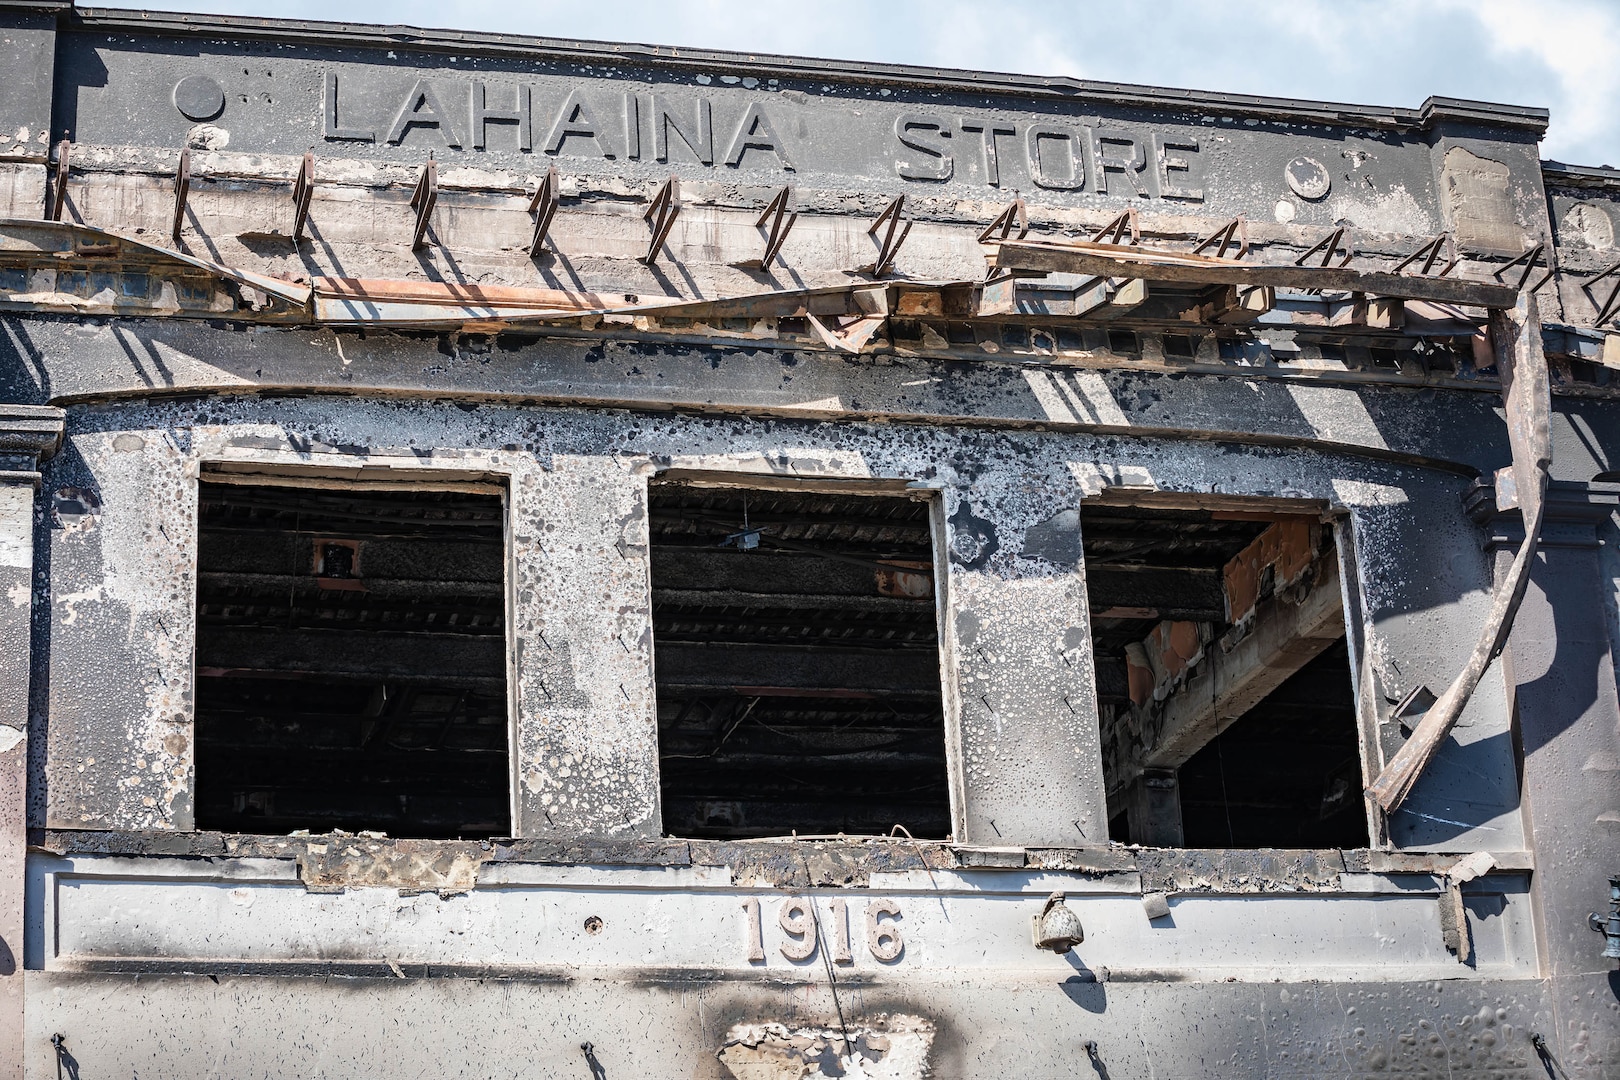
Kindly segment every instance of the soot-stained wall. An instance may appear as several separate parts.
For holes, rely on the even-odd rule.
[[[191,689],[197,477],[204,463],[382,479],[497,475],[510,484],[516,830],[523,836],[646,836],[660,833],[645,495],[650,476],[671,469],[824,483],[885,479],[937,491],[945,562],[943,666],[957,838],[977,843],[1070,846],[1107,839],[1080,541],[1054,541],[1081,499],[1112,483],[1168,491],[1323,500],[1349,514],[1361,588],[1354,598],[1380,694],[1397,696],[1419,682],[1441,686],[1460,663],[1489,600],[1490,564],[1460,499],[1468,481],[1454,471],[1287,448],[1113,435],[625,412],[620,410],[338,399],[219,399],[84,406],[71,411],[64,450],[47,466],[38,548],[51,587],[36,616],[35,824],[58,828],[191,829],[193,772]],[[1448,850],[1508,849],[1522,844],[1504,694],[1496,677],[1476,695],[1447,750],[1393,825],[1396,840]]]

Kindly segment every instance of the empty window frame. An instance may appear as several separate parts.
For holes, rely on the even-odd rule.
[[[886,834],[899,824],[918,837],[949,837],[950,813],[934,587],[932,502],[923,497],[741,488],[658,481],[650,487],[651,573],[663,813],[666,830],[676,836],[731,838],[787,835]]]
[[[1364,847],[1368,844],[1358,729],[1333,526],[1311,511],[1177,509],[1089,499],[1082,509],[1082,528],[1112,839],[1152,845],[1199,847]]]
[[[199,829],[264,833],[374,830],[410,838],[490,837],[510,834],[504,507],[502,489],[494,485],[440,485],[425,489],[213,482],[206,473],[199,489],[196,675],[196,818]]]

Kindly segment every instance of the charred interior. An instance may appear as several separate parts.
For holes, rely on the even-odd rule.
[[[1315,514],[1139,506],[1093,500],[1083,507],[1082,527],[1112,838],[1125,842],[1190,847],[1361,847],[1369,841],[1361,799],[1361,768],[1333,530]]]
[[[510,833],[504,582],[504,510],[500,490],[417,490],[245,485],[204,481],[200,486],[196,693],[197,827],[238,832],[372,830],[413,838],[500,837]]]
[[[660,482],[650,492],[651,563],[663,813],[666,831],[676,835],[738,838],[789,834],[879,834],[901,824],[915,836],[943,838],[951,832],[934,592],[930,506],[926,499],[902,496],[749,489]]]

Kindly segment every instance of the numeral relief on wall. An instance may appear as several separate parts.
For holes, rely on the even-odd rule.
[[[849,903],[845,898],[832,898],[820,909],[812,898],[790,897],[782,900],[776,911],[775,927],[770,933],[780,955],[790,961],[801,962],[812,959],[824,941],[834,964],[853,964]],[[871,956],[880,962],[891,963],[900,959],[904,950],[901,907],[893,899],[874,899],[864,906],[864,944]],[[754,963],[767,963],[766,929],[760,899],[751,896],[742,903],[746,918],[746,939],[747,959]]]

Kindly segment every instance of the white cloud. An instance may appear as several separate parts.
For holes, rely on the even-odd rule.
[[[1522,63],[1528,57],[1549,69],[1556,80],[1557,92],[1551,103],[1554,121],[1543,150],[1554,158],[1569,155],[1582,164],[1620,163],[1620,125],[1615,102],[1620,99],[1620,9],[1592,0],[1547,0],[1534,4],[1502,0],[1471,0],[1465,5],[1455,0],[1449,5],[1479,21],[1489,35],[1492,51],[1504,63]],[[1607,151],[1606,162],[1578,160],[1590,147]]]

